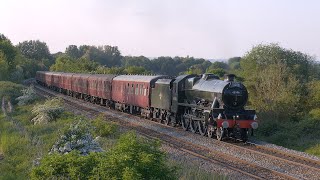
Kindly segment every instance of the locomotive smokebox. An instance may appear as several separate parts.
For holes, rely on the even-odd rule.
[[[226,75],[225,76],[225,81],[230,82],[234,82],[234,81],[236,77],[236,75],[234,74],[228,74]]]

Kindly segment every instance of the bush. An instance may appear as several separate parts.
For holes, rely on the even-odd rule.
[[[95,130],[93,132],[94,135],[97,136],[106,137],[110,135],[115,133],[117,129],[117,128],[116,124],[109,122],[106,121],[104,115],[102,114],[100,115],[92,121],[92,124]]]
[[[90,132],[90,125],[83,120],[81,118],[78,122],[71,124],[69,129],[67,129],[57,142],[54,144],[51,150],[51,153],[57,153],[66,154],[74,150],[79,150],[82,155],[86,155],[91,152],[101,152],[102,150],[100,146],[93,138]]]
[[[145,139],[137,137],[137,135],[131,132],[132,133],[127,133],[121,136],[116,146],[107,153],[107,161],[101,161],[98,168],[95,169],[95,173],[98,178],[105,179],[165,179],[167,180],[172,179],[176,179],[176,168],[169,167],[165,162],[166,161],[166,157],[164,152],[160,151],[160,145],[159,141],[149,141]]]
[[[41,160],[40,166],[34,168],[31,173],[31,179],[85,179],[89,179],[89,177],[93,175],[92,173],[94,168],[96,167],[103,158],[104,157],[94,153],[87,156],[83,156],[77,151],[72,151],[71,153],[63,155],[59,154],[55,154],[49,155],[45,157]]]
[[[62,100],[58,98],[52,98],[54,99],[46,100],[44,104],[38,104],[33,107],[32,112],[35,116],[31,121],[35,124],[46,124],[52,121],[53,121],[64,111],[63,104]]]
[[[9,100],[14,100],[22,94],[21,91],[23,88],[23,86],[19,84],[14,83],[9,81],[0,81],[0,98],[5,97]]]
[[[15,99],[18,101],[19,101],[18,104],[19,106],[28,104],[34,102],[36,100],[37,96],[33,85],[32,85],[27,88],[22,90],[21,91],[23,95],[18,97],[18,98]]]
[[[31,179],[166,179],[164,180],[176,179],[176,168],[169,167],[165,162],[166,158],[164,153],[159,150],[160,144],[158,141],[148,141],[138,137],[133,133],[128,133],[121,136],[116,146],[108,152],[92,153],[86,156],[81,155],[80,151],[73,151],[67,154],[56,154],[48,155],[42,159],[40,165],[34,168],[31,173]]]

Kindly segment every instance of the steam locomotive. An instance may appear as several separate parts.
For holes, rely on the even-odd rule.
[[[249,130],[258,128],[258,124],[256,120],[256,114],[254,110],[245,110],[244,108],[248,100],[248,91],[242,83],[234,81],[235,75],[228,75],[226,80],[221,80],[213,74],[193,75],[182,75],[174,78],[163,75],[108,75],[86,74],[55,72],[38,71],[36,75],[36,80],[39,84],[64,94],[105,106],[125,112],[133,114],[138,114],[148,119],[154,119],[167,125],[180,126],[187,131],[189,130],[211,138],[215,137],[219,140],[223,140],[231,137],[247,142]]]

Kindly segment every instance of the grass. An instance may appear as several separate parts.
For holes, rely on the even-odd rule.
[[[257,139],[263,140],[272,143],[289,148],[289,149],[293,149],[311,154],[320,157],[320,133],[319,128],[320,130],[320,121],[315,119],[305,119],[298,121],[276,121],[266,120],[263,122],[261,122],[259,127],[255,134],[257,135]]]
[[[10,115],[11,118],[0,116],[0,146],[1,152],[4,156],[4,160],[1,160],[0,167],[0,179],[29,179],[28,176],[33,165],[33,161],[38,158],[40,158],[45,154],[47,154],[53,144],[58,138],[59,130],[74,120],[74,115],[68,113],[64,113],[63,116],[56,121],[52,123],[45,125],[33,125],[30,120],[32,119],[31,109],[36,102],[35,103],[28,105],[16,107],[15,112]]]

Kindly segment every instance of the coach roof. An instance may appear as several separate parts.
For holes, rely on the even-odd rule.
[[[125,81],[142,82],[150,82],[154,80],[156,80],[162,78],[167,78],[170,76],[162,75],[157,75],[153,76],[145,75],[119,75],[121,76],[117,76],[112,80],[117,81]]]

